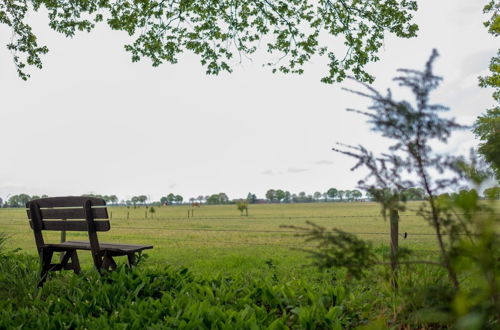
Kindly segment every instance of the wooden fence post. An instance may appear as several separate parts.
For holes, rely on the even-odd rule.
[[[397,283],[396,276],[398,264],[398,249],[399,227],[399,213],[397,209],[390,209],[390,232],[391,242],[390,246],[391,250],[390,257],[392,277],[392,284],[394,288],[397,288]]]

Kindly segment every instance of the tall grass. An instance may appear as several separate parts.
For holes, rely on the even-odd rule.
[[[0,232],[0,255],[4,249],[4,247],[8,237],[6,236],[8,235],[2,232]]]

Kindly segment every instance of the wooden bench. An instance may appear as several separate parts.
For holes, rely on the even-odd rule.
[[[37,249],[40,257],[41,264],[40,279],[38,286],[42,286],[45,281],[49,271],[72,270],[78,274],[81,270],[76,250],[86,250],[91,251],[94,264],[96,268],[100,273],[104,270],[114,270],[117,266],[113,256],[128,256],[128,266],[132,267],[136,261],[135,254],[140,251],[154,247],[150,245],[137,245],[106,243],[99,243],[97,232],[111,230],[105,201],[99,198],[89,197],[52,197],[33,200],[26,204],[30,226],[33,230]],[[70,241],[52,244],[45,243],[42,232],[43,230],[56,231],[88,231],[89,241]],[[53,252],[63,252],[60,263],[52,263]]]

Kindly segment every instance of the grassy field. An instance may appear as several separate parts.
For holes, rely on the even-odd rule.
[[[158,207],[154,217],[144,208],[109,207],[112,225],[111,231],[100,234],[100,241],[153,244],[156,248],[148,251],[149,258],[141,265],[132,269],[122,267],[103,278],[93,271],[89,253],[79,252],[84,272],[80,277],[68,272],[52,274],[41,291],[33,291],[38,280],[36,273],[38,266],[33,236],[23,209],[0,209],[0,231],[9,235],[8,244],[0,250],[0,328],[127,328],[134,329],[152,328],[221,329],[350,329],[363,325],[367,329],[402,328],[448,328],[464,315],[456,313],[456,304],[446,272],[441,268],[424,264],[400,266],[398,274],[398,290],[392,290],[388,268],[381,266],[367,268],[367,276],[357,279],[343,269],[335,268],[322,271],[308,266],[307,254],[299,249],[311,247],[295,236],[296,232],[282,225],[304,226],[307,220],[329,228],[339,228],[371,241],[379,253],[388,252],[388,224],[380,215],[377,203],[353,203],[271,204],[250,206],[248,217],[240,215],[235,205],[209,206],[194,209],[194,216],[188,217],[189,206]],[[415,214],[418,203],[408,204],[408,212],[401,213],[400,232],[409,234],[406,239],[400,238],[400,246],[412,249],[421,261],[438,257],[435,237],[429,225]],[[461,272],[461,282],[469,301],[478,301],[469,309],[474,313],[477,305],[485,311],[473,329],[497,328],[491,300],[476,294],[487,284],[481,271],[471,268]],[[86,239],[86,233],[68,233],[68,240]],[[49,232],[45,237],[47,241],[58,242],[59,232]],[[7,251],[20,249],[26,253],[11,254]]]
[[[280,227],[284,225],[304,226],[307,220],[329,228],[335,227],[372,241],[375,246],[387,247],[388,243],[388,223],[381,217],[378,204],[360,202],[354,203],[267,204],[259,205],[250,205],[248,217],[241,215],[234,205],[213,206],[203,206],[194,209],[194,216],[188,217],[189,206],[169,206],[157,207],[154,216],[144,207],[109,207],[112,228],[109,232],[101,233],[100,238],[102,242],[121,242],[153,244],[155,248],[148,251],[149,258],[147,262],[151,264],[169,263],[175,265],[187,266],[197,272],[210,274],[219,273],[248,273],[258,272],[271,261],[281,273],[289,275],[306,271],[302,266],[308,263],[305,253],[297,250],[306,246],[301,238],[294,237],[294,230]],[[23,209],[0,209],[0,231],[10,235],[9,248],[19,248],[31,254],[35,254],[34,240]],[[415,215],[415,210],[401,213],[400,232],[408,232],[408,239],[401,238],[401,246],[407,247],[427,253],[433,253],[437,248],[434,236],[430,227],[424,220]],[[70,232],[67,240],[86,239],[86,233]],[[59,232],[46,232],[46,241],[58,242]],[[88,253],[80,252],[81,258],[85,266],[91,265]],[[419,204],[410,204],[409,210],[415,209]]]

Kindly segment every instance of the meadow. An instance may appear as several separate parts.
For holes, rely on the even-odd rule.
[[[284,204],[260,204],[250,205],[248,216],[241,216],[235,205],[204,205],[194,208],[186,205],[157,207],[152,215],[145,206],[129,207],[108,207],[111,220],[111,231],[100,233],[100,241],[105,242],[123,242],[154,245],[154,249],[147,251],[149,264],[169,264],[188,267],[194,271],[205,274],[251,273],[258,272],[271,261],[282,274],[290,274],[311,271],[302,267],[308,263],[306,256],[300,249],[311,247],[291,229],[281,227],[285,225],[304,226],[307,220],[327,228],[338,228],[373,242],[374,246],[386,247],[389,245],[388,222],[381,217],[379,204],[367,202],[330,203]],[[437,249],[436,241],[431,228],[421,217],[415,215],[419,202],[408,204],[408,211],[401,213],[400,232],[409,234],[406,239],[400,238],[401,246],[425,253],[434,253]],[[18,248],[30,254],[36,254],[33,236],[23,209],[0,209],[0,231],[9,235],[9,247]],[[79,240],[86,239],[86,233],[67,232],[67,240]],[[46,240],[54,242],[59,241],[59,232],[45,232]],[[84,266],[91,267],[89,254],[81,250],[80,255]]]
[[[378,204],[365,202],[347,203],[273,204],[249,205],[249,216],[241,216],[235,205],[203,206],[194,209],[189,206],[163,206],[150,213],[146,207],[109,207],[111,231],[100,233],[100,241],[153,244],[155,249],[147,251],[147,257],[131,270],[122,265],[115,271],[102,277],[94,270],[89,253],[78,253],[84,270],[79,277],[70,272],[53,273],[42,289],[36,289],[38,263],[33,236],[24,209],[0,209],[0,232],[7,235],[6,242],[0,234],[0,328],[47,329],[287,329],[327,329],[446,328],[458,321],[467,325],[463,329],[495,329],[498,325],[491,302],[476,295],[476,300],[454,298],[452,288],[442,268],[423,264],[401,265],[398,291],[391,288],[388,268],[380,265],[369,269],[365,277],[355,278],[339,267],[320,270],[309,265],[308,254],[302,250],[315,248],[296,235],[296,231],[282,226],[304,226],[307,220],[330,229],[336,227],[370,241],[379,256],[387,256],[389,248],[389,223],[382,218]],[[429,225],[415,213],[420,202],[408,203],[407,211],[400,213],[400,234],[407,233],[407,238],[400,237],[400,247],[408,248],[428,260],[438,260],[436,239]],[[464,286],[475,288],[481,273],[468,272],[463,280]],[[67,240],[85,240],[87,233],[68,232]],[[59,242],[59,232],[50,232],[45,235],[46,241]],[[474,309],[482,305],[480,315]],[[500,209],[499,202],[493,207]]]

